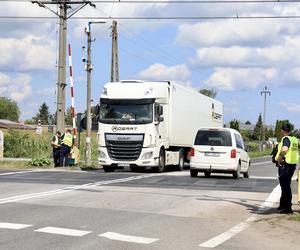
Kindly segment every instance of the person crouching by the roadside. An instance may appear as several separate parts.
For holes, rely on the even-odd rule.
[[[60,166],[68,166],[69,164],[69,156],[71,149],[73,145],[73,137],[69,128],[66,133],[62,136],[62,141],[60,149]]]
[[[53,150],[54,167],[59,167],[60,161],[60,154],[61,138],[61,132],[59,131],[58,130],[52,139],[52,142],[51,142]]]
[[[280,204],[277,210],[281,213],[293,213],[292,206],[292,201],[291,180],[299,160],[298,147],[298,141],[296,137],[290,136],[291,128],[290,124],[286,124],[281,127],[281,132],[283,137],[281,141],[278,146],[278,151],[275,160],[278,161],[279,173],[279,180],[282,192],[280,200]]]

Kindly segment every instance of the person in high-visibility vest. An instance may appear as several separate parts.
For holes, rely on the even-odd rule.
[[[282,192],[281,195],[279,207],[277,209],[279,213],[293,213],[292,206],[292,201],[291,180],[299,160],[298,145],[298,141],[296,137],[290,136],[291,128],[291,124],[284,124],[281,128],[281,132],[283,136],[281,141],[278,146],[278,151],[275,160],[278,161],[279,172],[279,180]]]
[[[52,139],[52,142],[51,142],[53,150],[54,167],[58,167],[60,163],[60,154],[61,138],[61,132],[59,131],[57,131],[55,135]]]
[[[71,149],[73,145],[73,137],[69,128],[63,136],[62,135],[62,140],[60,150],[60,166],[68,166],[69,164],[69,156]]]

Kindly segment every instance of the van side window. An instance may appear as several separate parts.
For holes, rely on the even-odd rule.
[[[243,141],[240,135],[236,134],[234,134],[236,142],[236,144],[237,148],[244,149]]]

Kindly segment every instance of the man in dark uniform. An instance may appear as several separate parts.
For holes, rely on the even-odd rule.
[[[291,124],[286,124],[281,127],[281,130],[283,137],[278,147],[278,152],[275,159],[278,163],[279,171],[279,180],[282,192],[280,200],[280,204],[277,210],[281,213],[293,213],[292,206],[292,200],[291,181],[298,162],[299,157],[298,150],[298,141],[296,137],[290,136],[291,128]]]
[[[61,138],[61,132],[59,131],[58,130],[52,140],[53,155],[54,163],[54,167],[58,167],[60,163],[59,162],[60,158],[60,154]]]

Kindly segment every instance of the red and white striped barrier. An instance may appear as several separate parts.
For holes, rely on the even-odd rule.
[[[75,104],[74,97],[74,84],[73,79],[72,62],[71,46],[72,45],[68,44],[68,50],[69,60],[70,78],[71,97],[71,103],[72,101],[71,108],[72,115],[73,127],[73,133],[75,139],[77,134],[77,133],[75,117],[75,107],[74,102]]]

